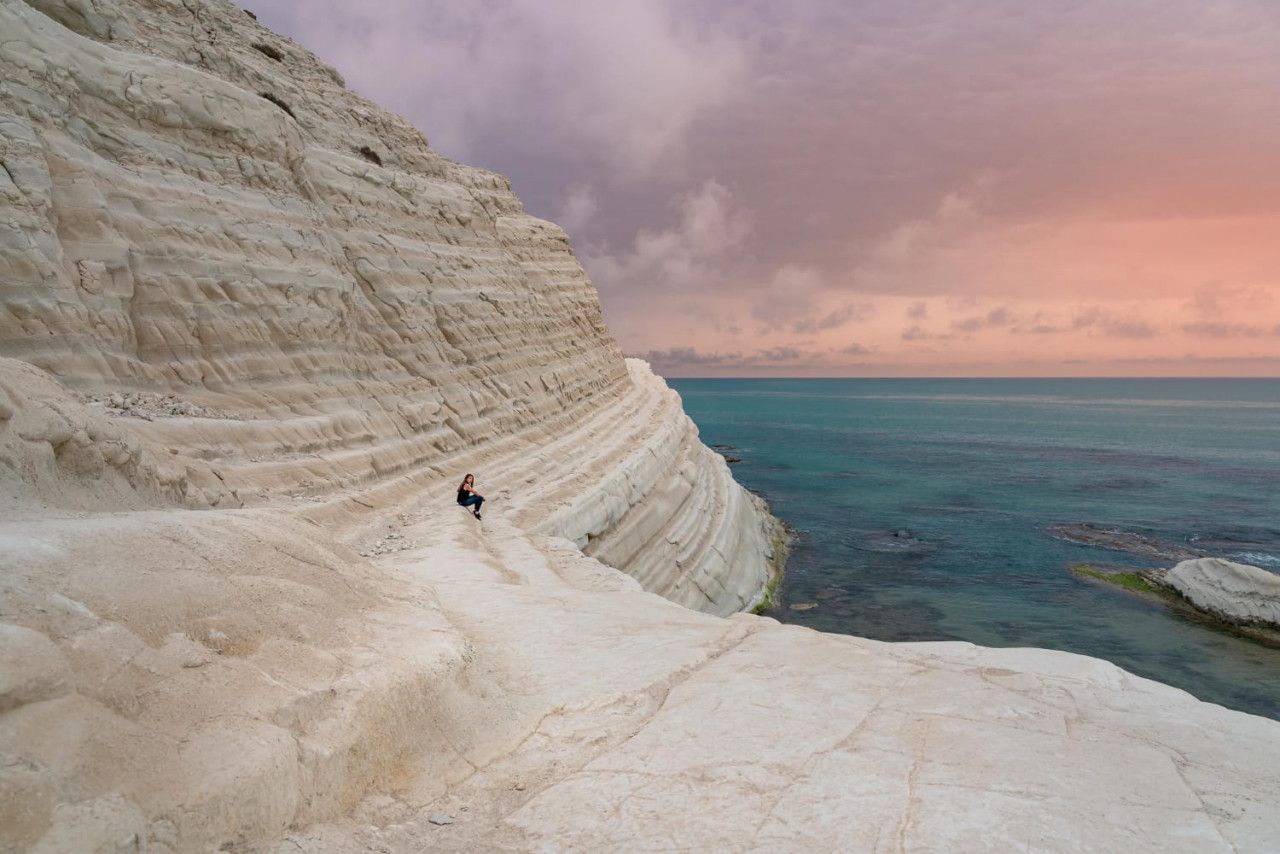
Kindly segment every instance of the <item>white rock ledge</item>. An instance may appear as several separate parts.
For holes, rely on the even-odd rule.
[[[1232,562],[1217,558],[1200,558],[1180,562],[1164,576],[1164,581],[1200,609],[1228,622],[1243,625],[1280,629],[1280,576],[1261,568]]]
[[[725,616],[757,605],[769,580],[775,539],[781,536],[780,524],[773,520],[763,503],[737,484],[723,458],[698,441],[697,427],[682,411],[679,397],[641,360],[629,359],[628,366],[632,382],[650,398],[652,408],[633,409],[629,416],[636,426],[647,427],[644,435],[631,437],[604,471],[567,495],[560,506],[531,528],[534,532],[573,540],[589,555],[638,579],[644,588],[688,607]]]

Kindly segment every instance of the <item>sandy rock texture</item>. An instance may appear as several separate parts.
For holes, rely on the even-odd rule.
[[[895,646],[816,633],[737,613],[760,595],[779,531],[761,502],[734,483],[724,459],[702,446],[676,395],[642,363],[622,358],[562,230],[525,214],[504,178],[442,159],[410,125],[344,89],[339,74],[233,5],[215,0],[0,0],[0,696],[0,852],[201,852],[886,851],[1270,851],[1280,836],[1280,724],[1224,710],[1091,659],[1037,650],[984,650],[961,644]],[[455,505],[453,489],[469,470],[488,499],[481,523]]]
[[[1163,576],[1163,581],[1186,597],[1195,606],[1226,621],[1238,624],[1280,629],[1280,576],[1261,568],[1232,562],[1217,558],[1200,558],[1181,562]]]

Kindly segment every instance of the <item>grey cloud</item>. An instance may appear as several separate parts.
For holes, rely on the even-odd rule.
[[[582,252],[582,262],[603,296],[614,290],[657,290],[691,292],[721,286],[732,268],[741,260],[743,243],[752,230],[751,218],[741,209],[729,188],[715,181],[708,181],[696,190],[678,195],[669,201],[668,206],[678,219],[670,227],[659,230],[641,230],[627,250],[613,252],[592,245]]]
[[[1068,324],[1039,323],[1025,330],[1014,329],[1032,334],[1047,335],[1082,331],[1109,337],[1128,339],[1145,339],[1155,337],[1158,330],[1148,322],[1134,317],[1116,315],[1105,311],[1098,307],[1090,307],[1077,313]]]
[[[600,207],[599,197],[589,184],[576,184],[569,187],[562,206],[556,220],[568,233],[580,235],[589,230]]]
[[[676,347],[663,350],[653,350],[636,356],[650,363],[659,370],[672,367],[719,366],[730,364],[740,364],[743,358],[741,353],[703,353],[692,347]]]
[[[853,314],[853,308],[849,305],[830,313],[820,319],[808,318],[792,324],[792,331],[796,334],[811,334],[816,332],[840,327],[849,321]]]
[[[1274,304],[1273,289],[1261,286],[1232,285],[1217,281],[1206,283],[1197,288],[1188,304],[1188,309],[1209,321],[1217,321],[1234,311],[1243,310],[1256,313],[1269,311]]]
[[[813,316],[794,322],[791,326],[791,331],[796,334],[807,334],[839,328],[852,320],[865,320],[873,313],[870,305],[861,305],[847,304],[821,317]]]
[[[1237,323],[1216,322],[1204,321],[1205,322],[1187,323],[1181,326],[1182,331],[1190,335],[1220,339],[1243,338],[1255,338],[1262,337],[1266,331],[1260,327]]]
[[[975,316],[953,322],[951,327],[958,331],[969,333],[977,332],[983,329],[1003,327],[1008,326],[1013,323],[1013,318],[1004,306],[990,311],[984,316]]]
[[[800,351],[792,347],[776,347],[760,351],[753,358],[763,362],[777,362],[792,361],[800,359],[801,355]]]
[[[740,352],[715,352],[705,353],[691,347],[676,347],[663,350],[650,351],[638,356],[657,367],[667,368],[674,367],[725,366],[740,367],[766,363],[777,363],[795,361],[807,356],[812,356],[792,347],[777,347],[760,350],[746,355]]]
[[[790,325],[815,324],[818,310],[814,302],[814,294],[820,291],[824,285],[822,278],[812,267],[802,264],[788,264],[777,269],[770,278],[769,287],[757,294],[752,306],[752,316],[764,324],[763,331],[777,330]]]
[[[1133,319],[1121,319],[1106,321],[1102,327],[1106,335],[1112,337],[1134,339],[1145,339],[1154,337],[1157,333],[1156,329],[1145,321]]]
[[[803,368],[820,364],[828,360],[831,351],[823,351],[784,346],[761,349],[748,353],[738,352],[703,352],[691,347],[676,347],[639,354],[638,358],[648,361],[659,373],[670,372],[680,373],[692,370],[707,369],[747,369],[755,367],[764,368],[786,366]],[[841,355],[866,355],[869,351],[854,344],[841,351]]]
[[[1077,330],[1089,327],[1093,325],[1103,318],[1103,313],[1101,309],[1095,307],[1087,310],[1077,315],[1071,322],[1070,327]]]
[[[920,320],[927,318],[927,304],[923,301],[917,301],[910,306],[907,311],[907,316],[909,319]]]
[[[1109,363],[1124,364],[1160,364],[1185,363],[1230,364],[1273,365],[1280,367],[1280,355],[1272,356],[1256,355],[1234,356],[1203,356],[1193,353],[1187,353],[1180,357],[1124,357],[1108,359]]]
[[[1012,332],[1039,335],[1052,335],[1072,333],[1083,333],[1089,335],[1123,339],[1146,339],[1153,338],[1159,333],[1159,329],[1146,320],[1127,314],[1118,314],[1095,306],[1080,310],[1067,323],[1053,323],[1039,322],[1027,328],[1013,327]]]
[[[900,336],[902,340],[907,341],[934,340],[947,340],[955,337],[950,333],[939,333],[928,331],[918,325],[914,325],[902,332]]]
[[[853,355],[855,356],[870,355],[872,351],[863,345],[854,342],[841,349],[839,352],[845,355]]]

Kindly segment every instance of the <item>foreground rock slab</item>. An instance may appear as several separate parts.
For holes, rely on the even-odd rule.
[[[1086,656],[1031,649],[994,650],[961,643],[891,644],[823,634],[744,614],[725,621],[677,609],[659,599],[596,578],[594,590],[581,589],[590,567],[578,555],[495,522],[481,533],[490,549],[577,582],[507,583],[446,569],[448,554],[389,556],[397,571],[432,581],[443,608],[474,641],[477,660],[496,664],[494,683],[548,711],[519,746],[432,799],[401,792],[368,807],[366,821],[331,822],[266,850],[334,852],[375,839],[388,850],[492,851],[738,851],[961,852],[984,851],[1267,852],[1279,837],[1280,723],[1229,711]],[[455,817],[446,835],[423,833],[431,810]]]
[[[235,850],[261,852],[573,851],[1132,852],[1269,852],[1280,835],[1280,723],[1215,707],[1092,658],[1041,650],[993,650],[960,643],[894,644],[823,634],[747,614],[722,618],[689,610],[640,589],[636,580],[583,554],[570,540],[531,534],[516,524],[517,510],[487,513],[483,522],[419,497],[369,529],[343,535],[353,544],[391,532],[414,546],[366,559],[316,525],[281,511],[81,513],[4,521],[4,638],[22,665],[5,664],[7,708],[0,716],[7,849],[39,852]]]

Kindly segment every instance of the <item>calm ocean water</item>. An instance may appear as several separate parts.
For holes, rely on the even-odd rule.
[[[777,514],[799,530],[775,618],[824,630],[887,640],[964,640],[988,646],[1035,646],[1089,654],[1231,708],[1280,719],[1280,650],[1243,639],[1118,590],[1071,575],[1070,566],[1170,566],[1172,561],[1061,539],[1052,526],[1081,523],[1144,536],[1162,546],[1180,547],[1280,570],[1280,380],[845,380],[707,380],[671,380],[707,444],[730,446],[738,481],[766,496]]]

